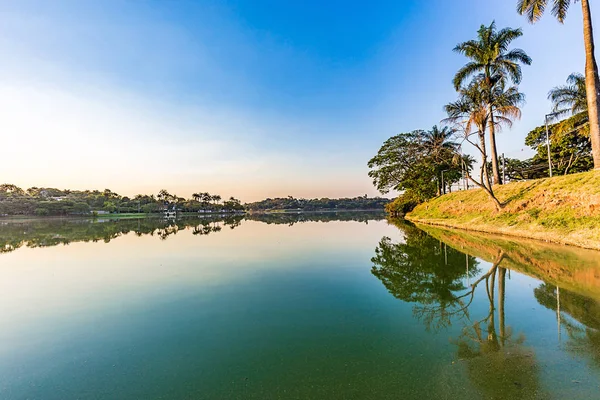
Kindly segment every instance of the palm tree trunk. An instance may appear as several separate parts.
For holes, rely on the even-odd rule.
[[[500,334],[500,338],[502,345],[504,345],[506,336],[505,327],[505,313],[504,309],[505,301],[505,282],[506,268],[499,268],[498,285],[499,304],[498,309],[499,314]]]
[[[481,181],[479,185],[488,195],[494,203],[497,211],[499,211],[503,208],[503,204],[499,201],[493,192],[493,189],[490,180],[489,171],[487,167],[487,154],[485,140],[485,132],[486,128],[482,127],[478,135],[480,142],[479,148],[482,158],[482,164],[480,168],[481,169],[480,180]],[[474,180],[473,182],[477,184]]]
[[[584,39],[586,55],[586,61],[585,74],[587,98],[588,110],[590,126],[590,135],[595,169],[600,169],[600,115],[599,98],[600,80],[598,74],[598,69],[594,53],[594,45],[593,32],[589,0],[582,0]]]
[[[493,175],[493,184],[502,184],[501,180],[499,167],[498,162],[497,150],[495,136],[495,126],[493,112],[492,108],[490,106],[490,126],[489,133],[490,139],[490,149],[492,165]]]

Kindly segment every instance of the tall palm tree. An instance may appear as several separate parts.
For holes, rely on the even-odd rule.
[[[595,50],[591,13],[589,4],[589,0],[581,0],[583,16],[583,25],[584,41],[586,57],[585,75],[586,91],[586,97],[590,126],[590,136],[595,169],[600,169],[600,80],[594,52]],[[521,14],[525,14],[531,23],[535,22],[540,19],[546,8],[548,0],[518,0],[517,7],[517,11]],[[559,22],[563,23],[570,5],[577,0],[552,0],[552,8],[551,13],[557,18]]]
[[[489,26],[481,25],[477,35],[477,40],[472,40],[458,44],[453,51],[464,55],[471,60],[457,72],[453,81],[456,90],[458,91],[468,78],[474,77],[483,83],[483,89],[488,91],[489,98],[494,87],[499,80],[504,81],[509,79],[515,84],[521,83],[522,75],[521,64],[530,65],[532,60],[522,49],[509,49],[512,41],[522,36],[522,29],[505,28],[498,31],[494,21]],[[494,183],[501,183],[495,135],[495,129],[497,125],[494,121],[495,116],[494,107],[492,103],[488,104],[490,111],[489,136]]]

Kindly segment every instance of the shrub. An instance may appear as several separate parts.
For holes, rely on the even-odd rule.
[[[49,215],[49,210],[46,208],[36,208],[35,210],[35,214],[39,216],[45,216]]]
[[[405,191],[402,195],[398,196],[395,200],[385,206],[386,211],[393,216],[402,216],[411,211],[419,204],[421,203],[421,200],[418,195],[417,195],[411,191]]]

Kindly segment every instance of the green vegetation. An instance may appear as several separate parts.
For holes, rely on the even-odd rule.
[[[245,204],[246,209],[250,211],[272,211],[281,210],[308,211],[331,210],[383,210],[386,204],[390,202],[389,199],[377,197],[372,199],[366,195],[361,197],[333,199],[326,198],[312,199],[295,198],[291,196],[284,198],[268,198],[264,200],[252,203]]]
[[[411,221],[479,231],[521,236],[600,250],[600,182],[600,171],[589,172],[523,182],[514,182],[496,188],[498,198],[505,206],[499,211],[490,203],[484,191],[478,190],[457,192],[439,197],[416,207],[407,217]]]
[[[472,158],[457,156],[458,144],[452,141],[454,130],[447,128],[440,129],[435,125],[429,132],[421,130],[399,134],[387,140],[380,149],[377,155],[368,162],[369,176],[373,179],[373,183],[380,192],[386,193],[390,190],[404,191],[403,195],[388,207],[389,211],[396,214],[404,213],[411,210],[414,203],[419,203],[445,192],[454,183],[458,182],[462,176],[465,168],[470,170],[472,163]]]
[[[221,202],[221,196],[206,193],[199,197],[195,194],[192,199],[187,199],[173,195],[163,189],[156,195],[145,195],[139,194],[132,198],[120,195],[108,189],[101,191],[95,190],[91,191],[63,190],[52,188],[40,188],[34,187],[24,190],[12,184],[2,184],[0,188],[0,216],[15,215],[55,216],[78,215],[123,214],[158,213],[167,210],[182,212],[227,212],[244,211],[240,201],[234,198]]]
[[[384,198],[370,198],[366,196],[336,199],[323,198],[319,199],[297,199],[292,197],[268,199],[243,205],[239,200],[232,197],[223,201],[220,195],[212,195],[207,192],[194,193],[190,200],[170,193],[163,189],[156,195],[137,195],[132,198],[120,195],[108,189],[101,191],[91,191],[63,190],[51,188],[32,188],[25,190],[10,184],[2,184],[0,188],[0,216],[98,216],[108,214],[112,216],[138,216],[142,214],[154,214],[166,212],[182,214],[189,213],[235,213],[247,210],[256,211],[291,210],[297,211],[340,210],[382,210],[391,200]]]

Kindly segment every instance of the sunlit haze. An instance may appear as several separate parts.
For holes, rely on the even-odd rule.
[[[551,106],[546,97],[550,88],[563,83],[571,72],[583,72],[584,60],[580,7],[573,7],[563,27],[551,16],[532,26],[515,11],[516,0],[369,1],[143,1],[20,1],[0,3],[0,124],[3,152],[0,168],[1,181],[24,187],[39,186],[75,189],[111,189],[123,195],[155,193],[164,188],[183,197],[202,190],[251,201],[277,196],[314,197],[352,197],[365,194],[378,195],[367,175],[367,163],[385,139],[400,132],[430,128],[444,118],[443,105],[457,98],[451,82],[455,72],[467,60],[451,51],[457,43],[474,38],[479,25],[495,19],[498,27],[523,27],[525,35],[513,44],[523,49],[533,58],[533,65],[525,67],[521,89],[527,96],[522,119],[498,135],[499,152],[516,159],[532,156],[523,143],[527,132],[540,124]]]

